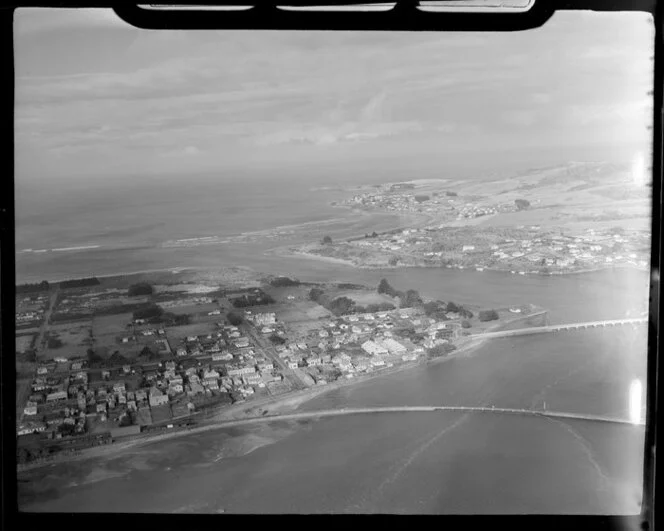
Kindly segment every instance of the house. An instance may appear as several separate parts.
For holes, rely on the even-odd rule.
[[[177,375],[169,379],[169,385],[177,385],[177,384],[181,385],[183,384],[183,380],[182,376]]]
[[[176,354],[178,357],[182,357],[187,355],[187,350],[184,348],[179,348],[176,350]]]
[[[106,402],[101,402],[96,404],[96,412],[99,413],[105,413],[107,409],[107,405]]]
[[[29,407],[25,407],[23,411],[25,416],[33,416],[37,415],[37,406],[27,406]]]
[[[72,363],[71,368],[72,371],[79,371],[82,369],[83,363],[79,361]]]
[[[270,371],[274,369],[273,364],[269,362],[265,362],[258,365],[258,369],[261,371]]]
[[[37,372],[38,375],[41,375],[49,373],[47,368],[42,366],[43,367],[38,367]]]
[[[238,348],[245,348],[249,346],[249,340],[246,338],[239,338],[235,340],[233,344]]]
[[[228,376],[241,376],[245,374],[250,374],[255,373],[255,368],[253,367],[237,367],[239,368],[228,369],[227,372]]]
[[[210,379],[205,381],[206,387],[211,390],[219,390],[219,383],[217,379]]]
[[[123,393],[126,391],[125,384],[124,382],[118,382],[113,385],[113,392],[116,393]]]
[[[47,394],[46,401],[49,402],[53,402],[67,399],[67,393],[64,391],[58,391],[53,393]]]
[[[475,246],[471,245],[464,245],[462,248],[462,252],[466,252],[473,251],[475,250]]]
[[[111,374],[109,370],[102,370],[101,373],[101,378],[105,380],[111,379],[110,378],[110,376]]]
[[[317,366],[321,365],[321,362],[320,358],[316,357],[310,357],[306,359],[307,366],[311,367],[313,366]]]
[[[53,361],[57,363],[67,363],[67,358],[61,357],[56,357],[52,359],[54,360]]]
[[[329,333],[325,330],[320,330],[318,335],[322,338],[325,338],[329,336]]]
[[[383,366],[385,365],[385,361],[383,359],[377,358],[373,358],[370,363],[371,363],[372,366]]]
[[[388,350],[374,341],[369,340],[362,343],[361,347],[364,351],[373,356],[378,355],[384,355],[388,354]]]
[[[220,375],[217,371],[213,369],[214,370],[209,370],[204,372],[204,379],[213,378],[217,379],[221,376]]]
[[[149,403],[151,407],[153,407],[165,404],[169,402],[168,396],[163,394],[159,389],[155,388],[151,388],[149,395]]]
[[[145,390],[137,390],[135,393],[135,400],[139,402],[147,399],[147,394]]]
[[[203,386],[208,387],[212,385],[216,385],[218,388],[218,378],[213,376],[209,376],[211,377],[205,377],[203,380]]]
[[[253,316],[252,321],[257,325],[270,325],[276,323],[276,318],[275,313],[271,312],[264,313],[260,313]]]
[[[406,352],[407,350],[405,346],[391,338],[387,338],[382,340],[378,344],[389,352],[389,354],[398,355]]]
[[[168,392],[171,394],[178,394],[184,392],[184,388],[182,382],[176,383],[170,382],[169,384],[169,388]]]
[[[298,363],[295,361],[289,361],[288,364],[289,369],[297,369],[298,367]]]
[[[243,379],[245,380],[247,386],[248,385],[257,385],[257,384],[262,382],[262,378],[260,375],[256,374],[253,374],[249,375],[245,375]]]

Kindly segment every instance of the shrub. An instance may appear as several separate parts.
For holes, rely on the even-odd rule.
[[[498,313],[494,310],[481,310],[479,313],[479,320],[483,322],[500,319]]]
[[[237,312],[232,311],[227,314],[227,319],[230,324],[236,326],[240,325],[244,320],[243,316]]]
[[[153,287],[149,284],[145,282],[135,284],[131,285],[128,290],[128,296],[132,297],[134,296],[153,295]]]

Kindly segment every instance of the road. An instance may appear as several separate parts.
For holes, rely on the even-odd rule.
[[[240,328],[253,340],[256,345],[260,346],[267,355],[272,359],[274,366],[279,368],[282,373],[289,381],[294,390],[304,389],[310,387],[296,372],[289,368],[284,360],[280,358],[275,348],[268,339],[261,335],[255,327],[247,323],[243,323]]]
[[[43,348],[44,336],[47,329],[50,317],[55,306],[55,302],[59,291],[57,285],[55,285],[49,299],[48,307],[44,313],[42,322],[34,342],[35,354],[37,360],[40,352]],[[22,422],[24,414],[24,407],[30,394],[31,389],[32,379],[17,380],[16,393],[16,414],[17,422]]]

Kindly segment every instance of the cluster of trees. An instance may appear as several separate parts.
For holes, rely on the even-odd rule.
[[[64,344],[59,338],[55,337],[49,337],[47,341],[47,348],[52,349],[58,349],[64,346]]]
[[[458,194],[455,192],[450,191],[446,191],[446,196],[452,197],[456,197]]]
[[[404,292],[393,288],[386,279],[382,279],[377,287],[377,291],[379,294],[383,294],[400,299],[400,307],[417,307],[422,305],[423,301],[417,290],[408,290]]]
[[[514,201],[518,210],[524,210],[530,207],[530,203],[528,200],[522,199],[517,199]]]
[[[227,314],[227,319],[230,324],[234,326],[239,326],[244,320],[243,316],[239,312],[231,311]]]
[[[154,303],[149,304],[133,312],[133,320],[142,319],[148,320],[156,318],[160,318],[163,316],[164,312],[163,308]]]
[[[328,235],[327,235],[322,238],[322,244],[324,245],[328,245],[333,243],[332,238]]]
[[[446,306],[446,311],[451,312],[458,313],[462,318],[469,319],[473,318],[474,314],[472,312],[461,305],[450,301]]]
[[[47,457],[52,454],[52,449],[48,447],[37,446],[29,448],[21,447],[17,448],[17,461],[22,464],[30,462],[38,459],[42,459]]]
[[[163,322],[167,326],[178,326],[191,324],[191,316],[188,314],[176,314],[169,312],[164,312],[160,317],[156,318],[159,322]]]
[[[299,280],[286,277],[278,277],[269,282],[274,287],[289,287],[298,286],[302,283]]]
[[[426,195],[415,195],[414,198],[416,202],[421,203],[430,200],[430,196]]]
[[[392,310],[396,309],[395,305],[387,302],[375,304],[369,304],[366,306],[355,306],[355,311],[359,313],[373,313]]]
[[[350,314],[355,312],[355,301],[347,297],[338,297],[329,302],[325,307],[335,315],[338,316]]]
[[[370,234],[365,234],[365,238],[377,238],[379,236],[377,232],[375,231],[374,231]]]
[[[446,344],[437,345],[427,350],[427,356],[431,359],[446,356],[457,348],[453,345],[448,343],[444,343]]]
[[[313,287],[309,292],[309,299],[315,302],[320,302],[323,295],[324,295],[324,291],[322,289]]]
[[[232,300],[233,307],[240,308],[249,307],[259,305],[264,305],[273,303],[276,301],[269,295],[262,292],[258,294],[246,294]]]
[[[147,346],[145,346],[140,352],[138,357],[146,360],[151,361],[159,359],[159,354],[151,349]]]
[[[275,333],[274,333],[269,336],[269,339],[273,344],[278,345],[282,345],[286,343],[286,339]]]
[[[31,293],[35,293],[43,291],[47,291],[51,288],[47,281],[43,281],[39,283],[30,284],[30,283],[23,284],[16,286],[16,293],[18,294]]]
[[[107,360],[109,366],[115,366],[129,364],[131,363],[131,360],[122,355],[117,349]]]
[[[483,322],[500,319],[498,314],[495,310],[491,309],[492,310],[482,310],[479,312],[478,319]]]
[[[152,286],[145,282],[142,282],[131,285],[128,290],[128,294],[130,297],[137,296],[152,295],[154,291]]]
[[[99,285],[100,281],[95,277],[91,277],[89,278],[77,279],[62,281],[58,284],[61,289],[71,288],[84,287]]]
[[[88,348],[86,352],[89,367],[94,367],[98,366],[104,362],[104,359],[99,355],[91,348]]]

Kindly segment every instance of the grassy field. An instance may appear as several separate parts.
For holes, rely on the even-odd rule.
[[[28,334],[26,335],[16,335],[16,352],[21,353],[25,352],[27,350],[31,347],[33,341],[37,334]]]
[[[188,325],[169,327],[166,332],[172,349],[176,348],[179,341],[189,336],[216,333],[218,330],[212,321],[205,323],[196,323]]]
[[[93,328],[93,332],[96,337],[103,335],[123,336],[128,334],[129,329],[126,326],[132,322],[132,313],[123,313],[121,314],[95,317],[92,322]]]
[[[318,304],[312,301],[301,301],[296,304],[292,303],[280,304],[271,305],[270,311],[275,312],[278,321],[287,323],[317,320],[324,318],[329,318],[333,315],[327,310]]]
[[[329,291],[330,296],[335,298],[340,297],[346,297],[355,301],[357,305],[364,306],[371,304],[389,303],[397,306],[397,305],[394,299],[384,294],[380,294],[375,291],[353,290],[340,290],[336,292]]]

